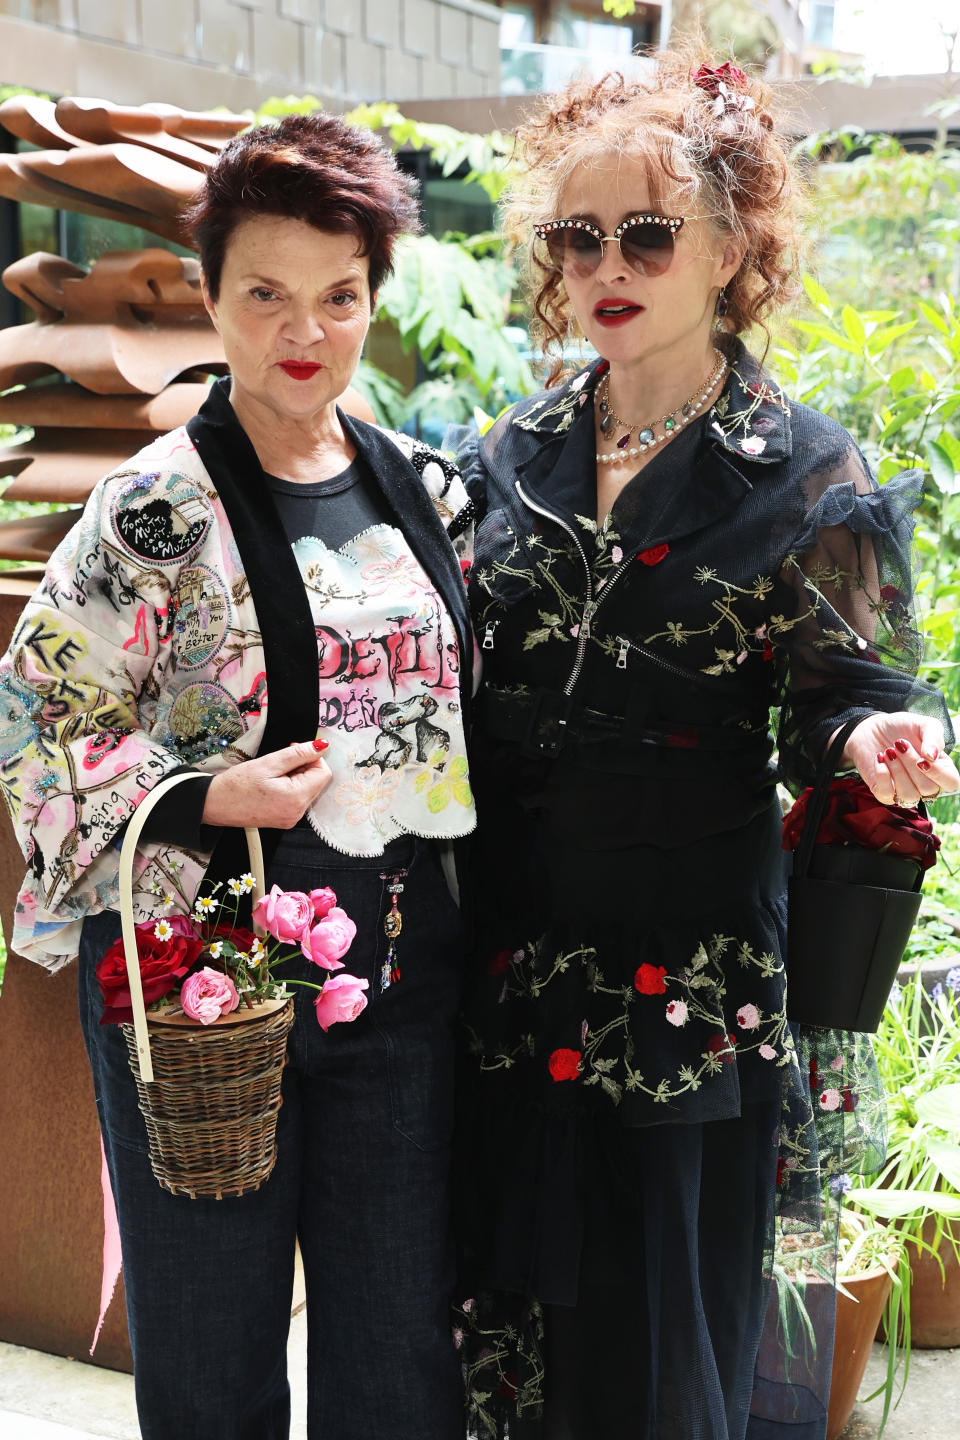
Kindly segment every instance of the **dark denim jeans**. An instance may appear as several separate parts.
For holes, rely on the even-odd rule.
[[[452,1280],[450,1197],[454,1017],[458,1003],[461,967],[459,916],[443,878],[435,845],[411,839],[392,843],[390,869],[408,863],[398,957],[403,978],[383,993],[378,982],[386,944],[381,922],[388,906],[383,857],[356,860],[289,836],[267,879],[291,890],[329,884],[359,927],[345,969],[370,980],[368,1007],[355,1022],[320,1030],[309,990],[299,989],[279,1117],[277,1168],[258,1192],[224,1201],[178,1198],[159,1188],[149,1168],[145,1131],[121,1031],[98,1025],[102,1005],[93,966],[120,930],[114,911],[85,920],[80,953],[80,1009],[120,1228],[139,1417],[144,1440],[286,1440],[290,1408],[285,1359],[297,1237],[300,1241],[306,1280],[308,1328],[308,1435],[314,1440],[451,1440],[464,1434],[461,1382],[447,1314]],[[291,977],[318,980],[316,968],[301,959],[289,963]]]

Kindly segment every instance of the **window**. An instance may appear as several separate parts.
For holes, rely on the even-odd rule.
[[[822,3],[822,0],[817,0],[811,7],[811,14],[809,40],[814,46],[832,47],[834,43],[835,7],[834,3]]]
[[[519,44],[533,43],[535,39],[535,23],[533,6],[510,6],[504,9],[500,27],[500,43],[502,48],[511,48]]]

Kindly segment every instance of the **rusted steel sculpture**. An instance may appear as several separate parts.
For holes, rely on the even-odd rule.
[[[0,477],[16,476],[4,493],[8,499],[81,503],[99,478],[161,433],[187,420],[203,401],[203,378],[224,371],[222,348],[200,302],[196,261],[155,248],[104,255],[87,272],[55,255],[33,255],[8,268],[3,281],[34,312],[33,322],[0,332],[0,389],[23,385],[0,398],[0,421],[34,428],[32,438],[0,452]],[[98,1308],[103,1227],[95,1104],[76,1019],[76,974],[72,966],[51,977],[12,953],[8,959],[0,1010],[0,1140],[0,1209],[5,1217],[0,1240],[0,1339],[63,1354],[86,1357]],[[41,150],[0,158],[0,195],[133,223],[170,240],[183,239],[178,214],[223,144],[246,123],[240,117],[192,116],[164,105],[129,110],[83,99],[53,103],[23,96],[0,105],[0,124]],[[45,560],[80,512],[71,510],[0,521],[0,557],[27,562],[18,572],[0,575],[0,646],[4,647]],[[0,817],[0,909],[7,932],[24,865],[4,811]],[[123,1306],[113,1304],[96,1353],[99,1363],[127,1370],[130,1363]]]
[[[33,322],[0,331],[0,392],[18,384],[28,387],[0,397],[0,421],[34,427],[33,439],[0,450],[0,479],[15,477],[2,496],[12,501],[83,502],[98,479],[161,433],[187,421],[203,401],[201,378],[226,373],[222,346],[201,302],[198,263],[161,248],[106,253],[87,271],[58,256],[37,252],[4,270],[2,283],[35,313]],[[198,115],[161,104],[124,108],[100,99],[16,97],[0,104],[0,126],[41,149],[0,157],[0,196],[131,223],[170,240],[187,243],[180,216],[221,149],[247,122],[239,116]],[[26,562],[46,559],[43,544],[58,537],[57,527],[30,520],[0,521],[0,559]],[[363,400],[347,391],[346,407],[366,419],[374,418]],[[58,373],[74,384],[51,386],[45,382]]]
[[[36,253],[6,268],[2,283],[35,313],[33,322],[0,331],[0,390],[26,386],[0,398],[3,422],[34,427],[33,439],[0,450],[0,478],[16,477],[3,493],[8,500],[76,503],[84,500],[98,479],[162,432],[186,421],[202,401],[201,378],[226,371],[221,343],[202,306],[197,262],[158,248],[105,254],[87,271],[56,255]],[[197,116],[170,106],[120,107],[98,99],[16,97],[0,105],[0,126],[41,149],[0,157],[0,195],[138,225],[169,240],[185,241],[180,216],[222,146],[247,123],[239,116]],[[43,517],[0,521],[0,559],[42,563],[65,529]],[[60,375],[73,384],[36,383]]]

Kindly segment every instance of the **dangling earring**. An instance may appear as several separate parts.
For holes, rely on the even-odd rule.
[[[715,310],[716,322],[716,329],[721,330],[725,328],[723,324],[724,318],[729,308],[729,303],[725,291],[725,287],[721,287],[717,298]]]

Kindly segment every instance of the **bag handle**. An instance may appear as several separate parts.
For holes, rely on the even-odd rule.
[[[174,786],[186,781],[205,777],[205,772],[191,771],[171,775],[160,781],[137,807],[126,828],[121,846],[119,869],[119,895],[122,935],[141,1078],[148,1084],[154,1080],[133,913],[133,867],[138,841],[148,818],[157,802]],[[244,827],[251,870],[254,877],[253,902],[257,902],[265,893],[265,879],[263,855],[259,832],[255,827]]]
[[[793,874],[801,876],[806,874],[812,858],[817,836],[825,813],[831,783],[835,774],[836,767],[851,733],[865,717],[861,716],[847,720],[836,732],[826,748],[819,764],[807,804],[801,838],[795,854]]]

